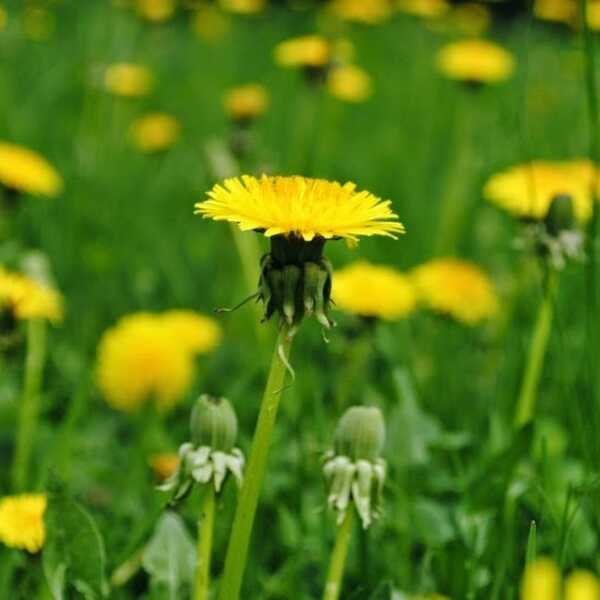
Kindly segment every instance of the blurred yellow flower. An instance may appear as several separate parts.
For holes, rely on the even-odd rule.
[[[52,289],[44,286],[24,275],[8,271],[0,266],[0,310],[5,309],[9,311],[14,318],[23,320],[32,319],[47,319],[53,322],[60,322],[63,317],[63,305],[62,298],[59,293]]]
[[[176,118],[170,115],[163,113],[150,113],[138,119],[132,123],[129,133],[132,142],[140,151],[149,153],[161,151],[167,149],[175,144],[180,134],[180,125]]]
[[[25,9],[22,16],[22,26],[24,34],[29,39],[38,42],[45,41],[51,38],[55,30],[55,17],[50,11],[40,6],[30,6]]]
[[[6,26],[6,25],[8,18],[7,13],[3,6],[1,4],[0,7],[0,31],[2,31]]]
[[[156,477],[159,481],[163,481],[169,478],[176,470],[179,465],[180,461],[179,455],[176,453],[163,453],[152,455],[149,459],[150,465]]]
[[[63,182],[61,177],[53,167],[41,156],[35,152],[25,147],[0,141],[0,185],[18,191],[40,196],[55,197],[63,191]]]
[[[437,55],[437,67],[443,74],[452,79],[472,83],[497,83],[510,77],[514,71],[515,63],[512,54],[500,46],[485,40],[470,39],[451,43],[443,47]]]
[[[144,19],[154,22],[162,22],[168,20],[174,15],[176,8],[176,4],[175,0],[136,0],[135,5],[137,14]]]
[[[528,164],[517,165],[491,177],[484,186],[483,194],[486,199],[520,218],[544,219],[553,199],[558,195],[568,195],[572,199],[576,216],[580,222],[585,222],[591,217],[593,205],[592,186],[597,173],[592,163],[586,160],[573,160],[569,161],[534,161]]]
[[[435,259],[416,268],[412,274],[412,279],[416,287],[418,299],[426,306],[435,311],[448,315],[465,324],[474,325],[483,320],[494,316],[498,309],[498,300],[492,283],[487,274],[474,264],[454,258]]]
[[[392,10],[391,2],[388,0],[331,0],[328,5],[328,10],[339,18],[344,20],[370,24],[377,24],[383,22],[391,16]]]
[[[263,176],[259,178],[245,176],[225,180],[223,184],[216,184],[208,194],[209,200],[195,204],[195,212],[212,219],[238,223],[241,230],[262,230],[267,237],[278,235],[293,235],[311,242],[316,236],[328,239],[339,237],[355,241],[359,236],[384,235],[392,237],[396,234],[405,232],[403,225],[397,221],[397,216],[390,208],[390,201],[383,201],[366,191],[357,191],[354,183],[349,182],[342,185],[336,182],[293,176]]]
[[[521,584],[521,589],[520,600],[558,600],[560,591],[560,573],[556,565],[552,560],[544,558],[540,558],[526,567]]]
[[[26,550],[31,553],[37,553],[42,547],[45,540],[45,527],[43,518],[47,504],[46,494],[22,494],[14,496],[8,496],[0,499],[0,541],[10,547]]]
[[[212,318],[204,316],[191,310],[170,310],[160,315],[160,318],[167,329],[171,332],[171,336],[177,344],[194,354],[201,354],[209,352],[216,348],[221,341],[222,333],[221,328],[216,320]]]
[[[332,52],[331,46],[328,40],[318,35],[309,35],[285,40],[277,45],[274,52],[275,60],[280,66],[287,67],[325,67],[329,63]]]
[[[576,570],[568,576],[565,581],[564,600],[600,600],[600,582],[596,576],[590,572],[581,570]]]
[[[106,89],[110,92],[118,96],[129,97],[140,97],[148,94],[153,86],[153,76],[149,69],[143,66],[130,63],[116,63],[107,67],[104,76],[104,84]]]
[[[540,19],[555,22],[561,22],[570,24],[577,20],[577,12],[578,8],[576,3],[572,0],[535,0],[533,10],[535,16]]]
[[[269,106],[269,96],[265,88],[259,84],[248,84],[233,88],[227,91],[223,99],[224,110],[231,119],[235,121],[246,122],[250,121],[263,114]]]
[[[437,18],[446,14],[450,8],[447,0],[399,0],[398,5],[399,10],[408,14],[424,18]]]
[[[366,317],[375,317],[392,320],[406,316],[413,311],[416,305],[416,296],[414,288],[409,278],[390,267],[369,264],[365,261],[359,261],[336,272],[333,277],[332,297],[335,304],[341,309],[347,312]]]
[[[219,4],[222,9],[229,12],[240,14],[255,14],[261,12],[265,9],[267,4],[266,0],[219,0]]]
[[[214,43],[223,38],[229,30],[229,20],[222,12],[212,5],[207,4],[198,8],[194,13],[191,19],[191,27],[193,32],[200,38],[208,42]]]
[[[327,84],[329,93],[340,100],[353,103],[358,103],[363,102],[371,96],[372,92],[372,83],[369,74],[359,67],[352,65],[346,65],[344,66],[335,67],[328,73]]]

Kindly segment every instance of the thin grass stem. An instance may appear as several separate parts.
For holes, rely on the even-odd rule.
[[[323,595],[323,600],[339,600],[345,567],[355,518],[353,505],[348,510],[341,524],[338,528],[334,547],[331,556],[326,583]]]

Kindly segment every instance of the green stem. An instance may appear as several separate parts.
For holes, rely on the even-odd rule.
[[[12,486],[14,491],[22,491],[26,488],[28,481],[28,473],[33,440],[39,417],[40,394],[46,351],[46,323],[41,319],[31,319],[27,325],[27,352],[25,362],[25,372],[23,390],[21,401],[16,443],[15,455],[12,470]]]
[[[289,356],[292,340],[288,328],[284,326],[280,331],[276,341],[276,345],[255,431],[249,458],[228,545],[222,582],[219,596],[220,600],[235,600],[239,598],[259,495],[266,468],[269,449],[287,369],[286,363]]]
[[[538,386],[542,370],[545,355],[550,336],[553,314],[553,302],[556,285],[556,274],[551,270],[548,275],[545,292],[539,307],[535,327],[531,341],[524,375],[518,399],[515,417],[515,427],[521,428],[533,419]]]
[[[331,556],[326,583],[323,595],[323,600],[338,600],[341,589],[343,575],[354,523],[354,508],[352,505],[348,510],[341,525],[338,528],[335,544]]]
[[[214,486],[209,484],[205,492],[202,504],[202,509],[199,517],[198,524],[197,559],[193,600],[207,600],[209,596],[211,555],[213,537],[215,510],[216,500]]]

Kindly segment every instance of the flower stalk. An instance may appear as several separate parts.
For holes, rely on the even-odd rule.
[[[335,544],[331,556],[328,571],[326,583],[323,595],[323,600],[337,600],[340,596],[342,581],[355,519],[355,513],[352,509],[347,511],[343,521],[338,527]]]
[[[216,501],[216,495],[214,487],[209,485],[205,490],[201,511],[198,522],[197,560],[195,574],[194,593],[193,600],[207,600],[209,596],[211,556],[214,526]]]

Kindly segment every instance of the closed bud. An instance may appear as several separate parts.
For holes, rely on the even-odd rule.
[[[228,452],[233,448],[237,435],[237,419],[234,411],[229,401],[224,398],[214,397],[205,394],[200,396],[192,410],[191,419],[191,438],[194,446],[206,446],[215,451]]]
[[[379,457],[382,451],[385,439],[385,426],[383,416],[380,410],[375,407],[355,406],[347,410],[339,421],[334,438],[334,450],[336,454],[346,456],[355,461],[361,459],[373,461]]]
[[[546,228],[549,234],[556,236],[564,231],[572,230],[576,228],[576,220],[571,196],[565,194],[561,194],[554,197],[551,203],[545,219]]]

